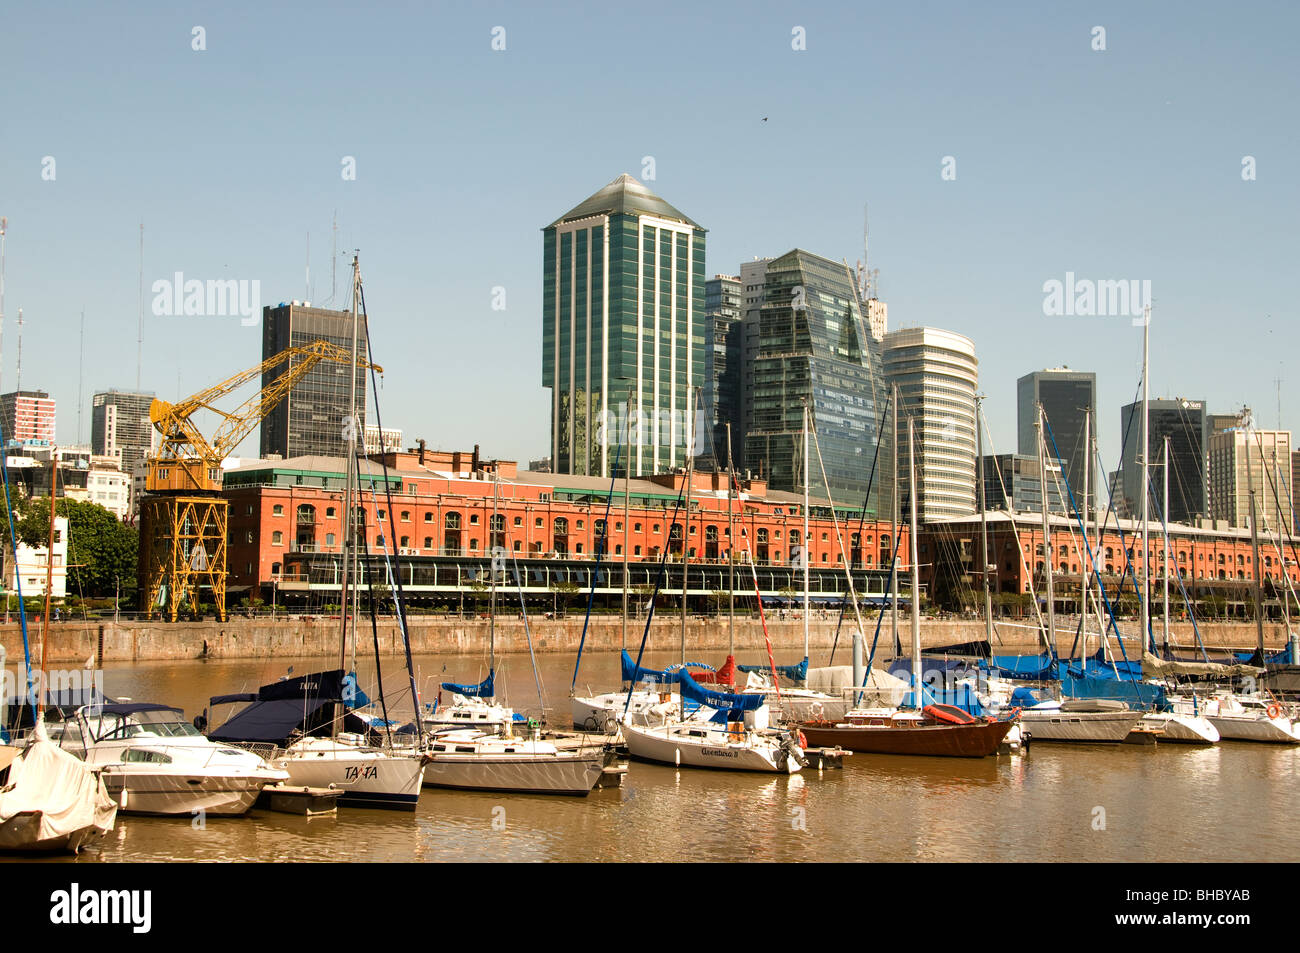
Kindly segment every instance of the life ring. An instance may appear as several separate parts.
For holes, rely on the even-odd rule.
[[[824,715],[824,705],[819,701],[813,701],[809,707],[809,714],[816,720],[821,720]]]
[[[1275,719],[1280,717],[1282,713],[1281,707],[1276,703],[1272,703],[1267,710],[1267,716],[1271,719]]]
[[[799,746],[806,749],[808,747],[808,743],[806,737],[802,731],[803,730],[798,730],[798,738]]]

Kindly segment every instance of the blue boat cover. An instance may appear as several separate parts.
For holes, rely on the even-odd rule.
[[[279,681],[260,688],[252,703],[209,734],[211,740],[231,742],[260,742],[283,744],[296,732],[310,733],[330,723],[334,714],[330,706],[342,701],[344,672],[339,669]],[[246,700],[242,695],[224,695],[210,699],[210,705]]]
[[[1055,678],[1054,669],[1054,661],[1050,655],[1041,654],[1032,656],[1000,655],[991,657],[991,668],[1004,677],[1031,680],[1047,680]]]
[[[475,685],[469,685],[446,682],[441,683],[441,688],[468,697],[490,698],[494,696],[494,670],[491,670],[487,678],[482,683]]]
[[[1010,699],[1010,703],[1012,706],[1025,708],[1037,705],[1042,701],[1029,688],[1021,686],[1015,688]]]
[[[1083,699],[1107,699],[1126,702],[1133,708],[1166,710],[1170,707],[1163,688],[1137,680],[1095,677],[1080,678],[1067,674],[1061,680],[1061,691],[1064,696]]]
[[[775,666],[775,670],[778,676],[789,680],[802,682],[807,680],[809,660],[806,656],[800,663],[793,665]],[[745,672],[768,673],[772,671],[772,666],[754,665],[737,665],[738,670]]]
[[[684,699],[688,699],[706,707],[733,712],[754,711],[765,703],[765,696],[759,693],[728,694],[707,689],[694,680],[684,669],[680,674],[681,693]]]
[[[647,682],[662,684],[679,684],[681,679],[682,666],[672,666],[668,669],[662,670],[656,670],[638,666],[625,649],[621,653],[621,669],[622,681],[634,683]],[[703,663],[686,662],[686,666],[710,671],[714,671],[713,667]]]
[[[348,672],[343,681],[343,699],[347,709],[365,708],[371,704],[371,700],[358,685],[355,672]]]

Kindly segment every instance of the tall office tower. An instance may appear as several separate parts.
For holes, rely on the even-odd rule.
[[[551,457],[555,473],[610,476],[611,467],[639,474],[663,472],[685,464],[688,429],[707,443],[707,418],[695,414],[695,390],[705,384],[705,230],[626,173],[544,228],[542,385],[551,389]],[[628,396],[633,402],[633,421],[625,425]]]
[[[154,450],[156,431],[151,422],[150,407],[155,395],[151,392],[139,392],[111,389],[94,393],[92,400],[92,423],[91,446],[94,453],[101,456],[118,458],[120,469],[127,474],[131,474],[135,466],[145,460]]]
[[[1041,513],[1042,499],[1042,483],[1037,458],[1025,455],[1009,454],[984,455],[983,461],[984,469],[985,504],[987,510],[1011,510],[1030,513]],[[1065,509],[1060,498],[1065,488],[1054,481],[1049,481],[1050,509],[1059,513]]]
[[[1205,456],[1208,443],[1208,426],[1204,402],[1178,399],[1149,399],[1148,404],[1150,506],[1151,519],[1157,519],[1163,497],[1163,466],[1165,438],[1169,437],[1169,518],[1172,522],[1189,523],[1209,513],[1205,467]],[[1121,431],[1123,442],[1121,457],[1122,491],[1130,512],[1141,513],[1141,401],[1121,407]]]
[[[1300,509],[1295,508],[1295,502],[1298,491],[1297,477],[1300,477],[1300,450],[1293,450],[1287,491],[1282,497],[1290,502],[1295,515],[1296,523],[1292,528],[1293,533],[1300,534]]]
[[[1091,412],[1093,437],[1098,433],[1098,420],[1096,412],[1096,373],[1072,371],[1063,367],[1034,372],[1019,379],[1017,383],[1018,454],[1036,456],[1035,422],[1037,418],[1036,404],[1041,402],[1048,423],[1043,428],[1047,462],[1054,465],[1057,454],[1064,463],[1064,474],[1071,492],[1064,495],[1067,506],[1072,492],[1075,503],[1082,503],[1082,490],[1088,450],[1084,447],[1085,413]],[[1089,509],[1093,507],[1096,496],[1093,481],[1089,481]]]
[[[1291,435],[1290,431],[1260,430],[1240,426],[1218,432],[1209,438],[1209,463],[1208,476],[1211,516],[1216,519],[1226,519],[1234,527],[1248,527],[1251,510],[1250,492],[1254,490],[1256,515],[1261,528],[1274,533],[1294,525],[1294,508],[1278,478],[1278,473],[1287,471],[1291,464]]]
[[[346,453],[347,443],[344,428],[349,406],[349,380],[354,385],[360,428],[356,433],[358,444],[363,438],[366,423],[368,371],[359,365],[354,379],[347,364],[321,360],[261,422],[260,456],[277,454],[284,458],[307,455],[341,456]],[[317,308],[297,301],[263,309],[263,360],[270,358],[288,347],[306,345],[320,338],[350,351],[353,341],[353,320],[351,311],[336,311]],[[358,363],[367,361],[366,318],[357,314],[357,345]],[[267,387],[295,366],[298,358],[292,358],[263,375],[262,386]]]
[[[729,459],[739,466],[739,413],[742,341],[741,317],[742,313],[741,281],[739,277],[718,275],[706,281],[705,302],[706,340],[705,403],[711,429],[711,442],[700,448],[698,466],[706,468],[725,468]],[[732,441],[730,458],[727,443],[727,423],[731,424]]]
[[[47,392],[23,390],[0,395],[0,423],[3,427],[3,437],[6,446],[21,444],[40,446],[51,446],[55,439],[55,401]]]
[[[733,426],[733,447],[737,467],[741,467],[745,458],[745,436],[754,426],[753,403],[753,365],[759,354],[760,342],[760,316],[763,303],[767,264],[773,259],[756,257],[740,265],[742,305],[742,318],[739,330],[742,371],[740,377],[737,416],[737,426]]]
[[[885,427],[882,419],[886,392],[878,347],[872,339],[859,308],[853,275],[846,265],[797,249],[766,263],[763,299],[758,312],[757,354],[745,370],[752,380],[752,422],[745,439],[745,468],[768,479],[770,488],[794,492],[803,490],[802,428],[803,406],[807,401],[820,448],[820,460],[814,455],[810,462],[811,493],[828,492],[837,503],[860,507],[867,491],[876,449]],[[890,494],[886,452],[878,461],[867,509],[882,516],[889,512]],[[824,487],[820,471],[824,462],[828,487]]]
[[[914,420],[918,516],[925,521],[972,514],[976,511],[976,394],[978,383],[978,364],[973,343],[959,333],[924,327],[901,329],[886,334],[883,344],[886,381],[897,385],[899,393],[898,474],[900,500],[909,501],[907,434],[906,420],[909,415]],[[909,503],[904,502],[902,512],[907,514]]]

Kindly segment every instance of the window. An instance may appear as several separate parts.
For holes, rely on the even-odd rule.
[[[399,544],[400,548],[409,548],[410,544],[410,540],[409,536],[401,536]]]
[[[246,530],[246,543],[250,544],[254,542],[254,535],[252,530]]]
[[[275,516],[283,516],[283,505],[279,504],[274,504],[272,515]]]
[[[471,551],[477,551],[478,547],[478,542],[477,538],[471,538],[470,540],[469,547]]]
[[[277,530],[272,533],[272,545],[283,545],[283,535],[281,531]]]
[[[521,551],[522,547],[522,541],[518,539],[513,540],[513,548],[515,552]]]
[[[410,521],[410,511],[401,511],[401,521],[406,522]]]
[[[640,545],[636,545],[634,548],[633,554],[638,557],[642,555],[641,551],[642,547]]]
[[[432,523],[434,520],[434,514],[431,512],[426,512],[424,515],[424,522],[428,523]]]
[[[383,549],[385,545],[385,537],[381,534],[376,537],[375,544],[376,549]]]
[[[336,509],[333,507],[327,507],[326,514],[327,518],[336,518]]]
[[[433,538],[426,536],[423,541],[423,548],[428,549],[433,549]]]
[[[658,523],[654,523],[652,531],[657,534],[661,531],[661,525]]]
[[[584,528],[584,522],[581,518],[576,521],[576,528],[580,530]]]
[[[470,519],[469,521],[471,525],[478,525],[479,521],[478,514],[475,513],[470,515]]]
[[[544,524],[543,517],[535,517],[535,528],[542,528]]]
[[[331,547],[335,545],[336,539],[335,534],[331,533],[326,533],[326,545]]]
[[[386,511],[383,509],[378,509],[377,512],[377,521],[381,522],[385,521],[386,517]]]
[[[521,527],[523,523],[523,519],[519,516],[515,516],[513,520],[513,525],[516,527]]]
[[[642,528],[642,524],[636,521],[633,528],[635,532],[641,532]]]
[[[459,513],[453,512],[448,512],[445,516],[445,529],[461,529],[461,517]]]

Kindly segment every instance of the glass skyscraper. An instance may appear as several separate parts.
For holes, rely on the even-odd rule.
[[[695,391],[705,383],[705,230],[653,193],[640,181],[625,173],[544,229],[542,385],[551,389],[551,456],[555,473],[609,476],[630,466],[633,474],[659,473],[684,465],[688,431],[695,429]]]
[[[1084,445],[1085,419],[1090,413],[1092,437],[1096,437],[1098,430],[1096,407],[1096,373],[1057,368],[1029,373],[1017,381],[1018,454],[1037,457],[1036,440],[1037,403],[1041,402],[1047,423],[1042,432],[1049,469],[1060,469],[1055,459],[1058,452],[1065,467],[1064,476],[1071,491],[1063,496],[1067,510],[1072,495],[1075,505],[1082,505],[1083,481],[1088,452]],[[1094,509],[1098,495],[1094,477],[1089,487],[1089,510]],[[1049,500],[1054,505],[1054,494]]]
[[[762,303],[758,318],[758,344],[746,373],[752,380],[752,403],[744,446],[746,469],[768,481],[770,488],[794,492],[803,490],[802,407],[808,401],[826,472],[826,491],[838,505],[861,506],[867,490],[877,444],[887,427],[882,425],[885,391],[879,346],[871,336],[860,311],[853,276],[846,265],[797,249],[766,263]],[[888,518],[892,488],[888,446],[882,448],[867,504],[868,512]],[[816,448],[811,449],[811,493],[818,494],[822,482]]]

